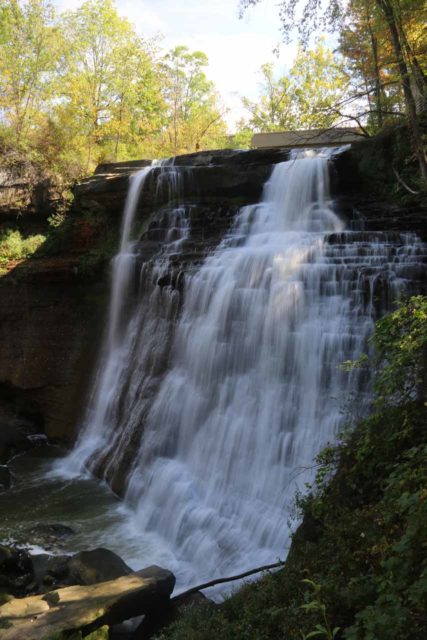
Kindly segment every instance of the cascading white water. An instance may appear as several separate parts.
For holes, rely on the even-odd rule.
[[[180,579],[186,583],[263,564],[284,556],[288,535],[287,521],[295,490],[307,477],[301,470],[312,465],[314,455],[335,435],[342,418],[340,411],[344,402],[357,388],[357,374],[348,374],[339,369],[342,362],[359,354],[372,327],[372,319],[363,312],[363,306],[351,294],[351,283],[342,277],[343,270],[325,259],[325,234],[341,232],[343,224],[331,209],[327,158],[307,157],[276,165],[265,189],[261,204],[243,209],[229,238],[187,283],[183,313],[176,330],[171,368],[162,383],[149,412],[139,453],[126,496],[133,508],[135,528],[162,538],[163,543],[175,552]]]
[[[183,207],[177,206],[163,212],[163,249],[154,264],[144,264],[139,273],[139,288],[141,292],[136,312],[131,307],[138,261],[138,246],[134,239],[133,230],[137,208],[144,185],[153,167],[157,167],[156,196],[164,195],[167,202],[182,194],[182,172],[174,168],[169,161],[155,162],[150,167],[146,167],[132,176],[124,209],[120,247],[113,261],[112,290],[107,329],[101,356],[99,369],[83,427],[74,449],[58,469],[62,475],[73,476],[87,468],[94,471],[102,468],[102,475],[110,481],[120,464],[126,465],[126,450],[137,436],[136,431],[143,418],[144,408],[143,400],[151,397],[155,384],[155,379],[169,345],[169,323],[174,320],[177,304],[177,293],[162,290],[155,284],[167,268],[168,255],[177,250],[189,231],[186,213]],[[122,411],[121,400],[126,394],[126,408]],[[134,411],[128,409],[136,404],[139,408]],[[132,366],[129,360],[132,353]]]
[[[141,270],[139,299],[128,317],[123,312],[130,292],[131,267],[115,268],[108,337],[101,371],[82,435],[67,464],[70,470],[102,467],[104,477],[109,478],[118,467],[134,462],[127,483],[126,502],[130,510],[129,528],[142,533],[156,556],[143,559],[152,562],[164,558],[165,549],[172,554],[168,564],[182,585],[270,562],[286,555],[289,511],[296,490],[307,480],[314,456],[327,441],[334,438],[342,421],[342,408],[355,393],[363,400],[366,382],[355,372],[344,372],[339,365],[361,354],[373,325],[376,302],[374,292],[381,278],[387,291],[398,292],[404,285],[406,270],[417,263],[420,246],[413,237],[344,231],[344,225],[332,209],[329,190],[328,158],[310,152],[276,165],[259,204],[242,209],[231,232],[197,272],[186,278],[183,308],[179,318],[175,291],[156,286],[167,256],[188,233],[184,207],[175,204],[167,216],[166,250]],[[145,176],[141,173],[132,184],[126,208],[123,237],[118,263],[135,259],[130,230],[137,191]],[[179,168],[167,178],[173,200],[179,189]]]
[[[108,422],[108,413],[110,406],[109,398],[117,387],[124,364],[123,336],[121,330],[124,308],[128,299],[132,280],[131,276],[134,266],[135,256],[132,250],[132,230],[139,197],[150,168],[146,166],[131,177],[128,193],[123,214],[120,246],[119,251],[113,260],[112,289],[107,327],[107,332],[100,361],[102,363],[94,389],[93,397],[90,403],[87,418],[75,448],[61,466],[61,473],[74,475],[76,471],[82,471],[95,451],[101,450],[107,445],[110,434],[106,426]]]

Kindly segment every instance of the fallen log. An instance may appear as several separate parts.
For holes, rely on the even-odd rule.
[[[146,569],[112,580],[91,585],[64,587],[46,594],[13,599],[0,606],[0,636],[2,640],[38,640],[51,637],[61,633],[82,630],[83,635],[105,625],[117,624],[125,620],[148,613],[152,607],[158,607],[162,602],[167,603],[175,585],[175,578],[172,572],[153,566]]]

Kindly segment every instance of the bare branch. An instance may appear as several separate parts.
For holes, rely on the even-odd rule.
[[[416,191],[411,188],[406,184],[398,173],[394,165],[393,164],[392,168],[395,175],[399,183],[410,193],[414,195],[417,195],[421,192],[417,191]]]
[[[216,579],[191,588],[175,597],[171,599],[173,601],[179,598],[190,595],[197,592],[217,585],[234,581],[239,580],[264,571],[268,571],[273,569],[277,569],[284,566],[284,561],[279,561],[279,562],[272,564],[259,567],[237,575],[231,577],[223,578]]]

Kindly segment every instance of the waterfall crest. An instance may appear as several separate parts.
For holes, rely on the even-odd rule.
[[[139,293],[131,312],[124,313],[131,290],[131,265],[138,250],[132,249],[131,230],[136,201],[148,171],[134,177],[125,211],[121,249],[115,263],[111,309],[103,365],[81,437],[68,461],[69,469],[102,468],[106,479],[120,466],[126,466],[126,502],[130,510],[130,527],[144,534],[155,548],[170,550],[181,585],[269,562],[286,555],[289,514],[295,492],[311,474],[307,470],[321,447],[334,438],[342,422],[342,408],[355,393],[361,402],[366,396],[366,382],[357,371],[345,372],[340,367],[343,361],[357,357],[365,349],[376,312],[405,287],[406,271],[416,265],[421,247],[414,236],[346,231],[343,221],[334,212],[330,195],[328,156],[312,153],[298,154],[274,167],[259,204],[242,208],[229,234],[196,272],[186,276],[182,309],[173,289],[156,285],[171,252],[176,252],[189,230],[184,208],[176,204],[168,212],[164,250],[148,265],[143,263],[138,278]],[[176,201],[180,170],[176,168],[171,188]],[[172,333],[163,328],[166,322],[175,324]]]

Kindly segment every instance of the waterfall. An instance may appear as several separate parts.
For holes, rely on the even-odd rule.
[[[86,415],[78,440],[72,452],[61,466],[61,474],[71,476],[86,469],[101,475],[118,491],[122,491],[122,484],[129,465],[128,453],[139,441],[140,429],[144,419],[145,406],[153,394],[163,369],[170,343],[171,326],[176,319],[179,297],[178,292],[156,285],[168,270],[168,257],[179,249],[188,232],[187,210],[182,206],[162,207],[158,221],[152,221],[146,236],[157,239],[147,242],[162,247],[153,262],[140,255],[140,248],[135,236],[135,219],[139,201],[145,185],[153,169],[157,169],[155,192],[158,200],[173,201],[182,194],[184,173],[167,160],[143,169],[130,178],[130,184],[124,210],[119,252],[113,260],[112,291],[106,332],[96,379]]]
[[[186,275],[183,299],[172,287],[158,287],[159,275],[167,271],[169,257],[189,233],[185,207],[177,203],[179,169],[166,176],[174,202],[167,210],[163,250],[139,268],[137,296],[128,310],[138,248],[130,238],[137,198],[149,171],[134,176],[125,210],[121,249],[115,261],[108,335],[104,348],[103,363],[80,439],[67,462],[69,469],[103,469],[101,474],[110,481],[121,468],[130,516],[129,529],[141,532],[155,547],[171,551],[180,584],[188,584],[284,558],[289,537],[288,522],[295,492],[310,476],[314,457],[327,442],[334,439],[343,421],[342,408],[356,395],[359,404],[368,403],[367,381],[358,371],[346,372],[339,366],[346,360],[357,358],[365,348],[376,317],[402,289],[417,269],[422,245],[411,235],[345,230],[344,222],[334,212],[330,194],[328,156],[311,153],[298,154],[274,167],[259,204],[242,208],[230,232],[198,270]]]

